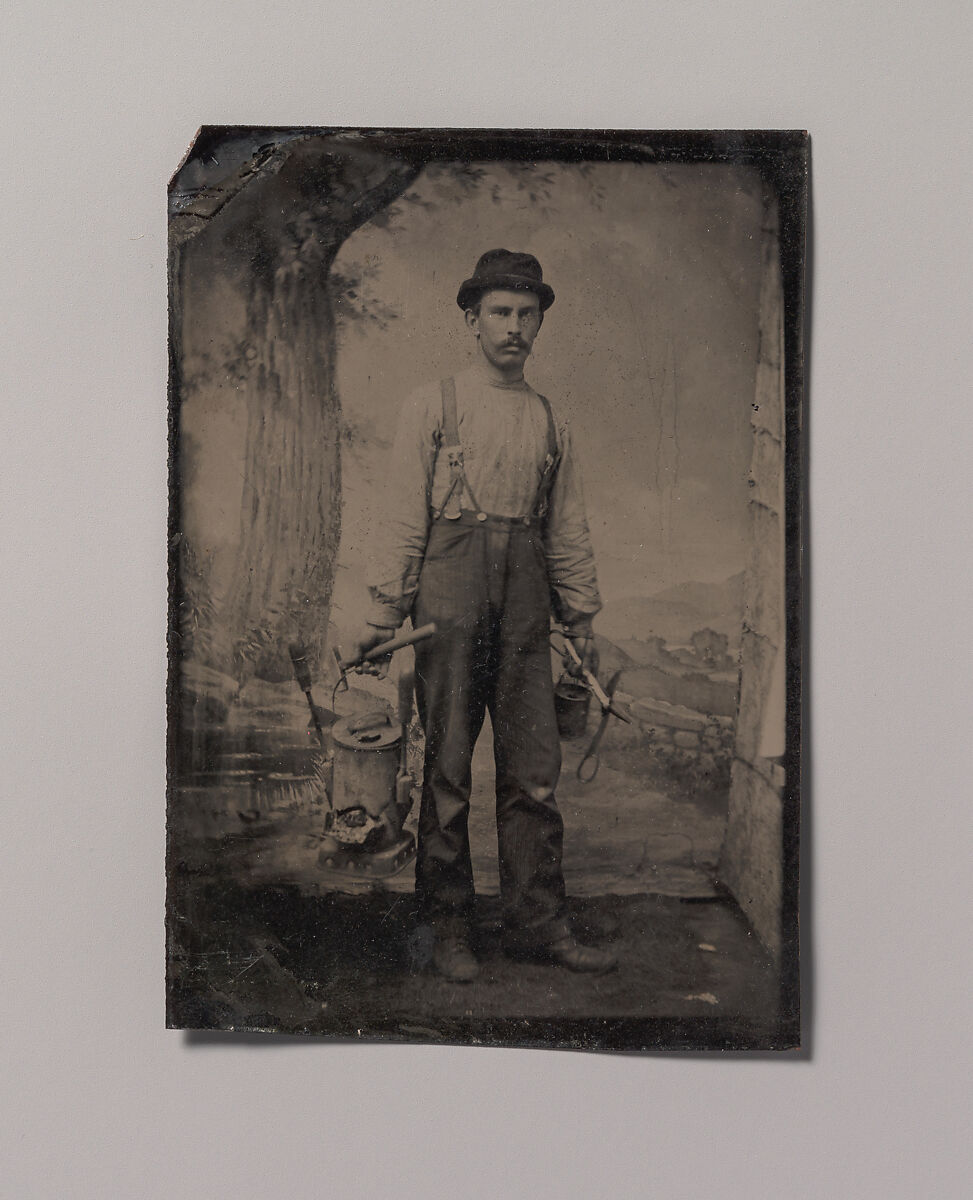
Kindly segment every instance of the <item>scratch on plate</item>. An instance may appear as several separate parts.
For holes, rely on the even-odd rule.
[[[265,957],[265,952],[252,959],[237,975],[232,978],[230,982],[233,983]]]

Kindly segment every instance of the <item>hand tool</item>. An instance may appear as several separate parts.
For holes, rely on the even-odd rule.
[[[377,661],[402,648],[409,646],[433,636],[437,632],[435,623],[430,623],[410,633],[401,635],[374,647],[353,659],[343,660],[338,646],[333,649],[333,657],[340,676],[335,691],[348,689],[347,672],[361,666],[366,663]]]
[[[562,652],[571,660],[576,669],[575,673],[587,684],[603,709],[626,723],[631,723],[631,718],[612,703],[611,696],[605,692],[592,672],[585,667],[570,638],[567,634],[563,634],[564,640],[564,648]]]
[[[289,643],[288,650],[292,663],[296,680],[304,693],[311,713],[311,718],[319,743],[325,746],[325,737],[322,725],[322,718],[326,724],[332,724],[336,719],[334,713],[317,705],[314,701],[312,693],[312,680],[304,646],[298,642]]]
[[[607,706],[603,705],[601,721],[589,747],[579,764],[576,771],[577,778],[583,783],[589,783],[596,777],[600,764],[600,759],[598,751],[609,720],[612,715],[621,716],[619,712],[611,706],[611,700],[623,671],[619,670],[615,672],[609,681],[605,694],[609,702]]]

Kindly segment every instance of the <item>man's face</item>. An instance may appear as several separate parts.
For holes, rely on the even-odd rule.
[[[487,360],[505,374],[514,375],[521,373],[541,324],[540,300],[535,292],[523,290],[493,290],[483,293],[477,313],[471,310],[466,313],[467,324],[477,334],[480,345]]]

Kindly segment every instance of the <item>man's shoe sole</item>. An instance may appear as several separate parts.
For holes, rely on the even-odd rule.
[[[435,973],[441,978],[450,982],[457,983],[472,983],[479,977],[480,973],[479,967],[471,973],[459,973],[447,971],[438,967],[434,967]]]
[[[529,950],[516,948],[506,950],[506,955],[514,961],[524,963],[559,966],[578,974],[585,974],[595,976],[607,974],[618,968],[618,958],[613,958],[602,966],[583,966],[569,961],[555,952],[545,948]]]
[[[556,955],[550,955],[549,960],[552,964],[560,966],[577,974],[584,974],[592,976],[599,976],[608,974],[617,969],[618,965],[618,959],[612,959],[601,965],[595,965],[587,966],[573,963]]]

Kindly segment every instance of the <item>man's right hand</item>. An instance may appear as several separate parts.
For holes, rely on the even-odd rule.
[[[395,635],[395,629],[364,624],[360,629],[352,645],[350,658],[354,660],[379,645],[392,639]],[[387,676],[391,655],[354,668],[357,673],[372,675],[382,679]]]

